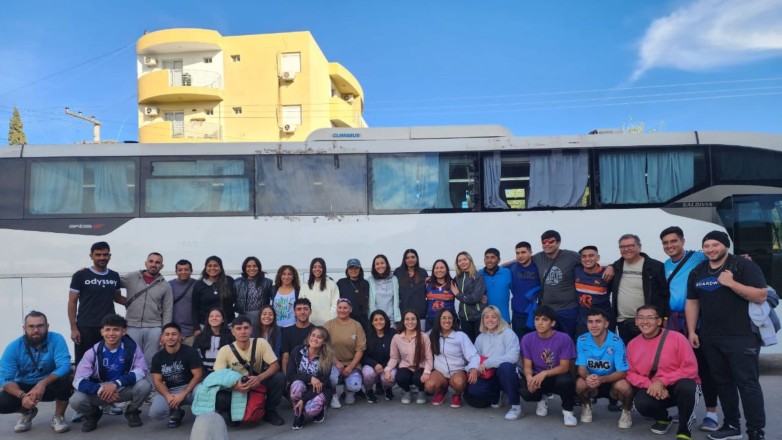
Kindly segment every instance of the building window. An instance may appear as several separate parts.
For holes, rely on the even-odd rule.
[[[302,109],[300,105],[290,105],[282,107],[283,125],[292,125],[297,126],[301,125],[302,121]]]
[[[290,72],[297,73],[301,72],[301,55],[298,51],[294,53],[283,53],[281,56],[281,67],[283,72]]]
[[[242,114],[242,107],[233,107],[233,110],[234,114],[238,115]]]
[[[207,109],[206,108],[205,113],[207,116],[211,116],[214,115],[214,110],[212,109]]]
[[[240,57],[241,56],[237,54],[235,55],[231,55],[232,62],[239,62],[241,61]]]
[[[212,63],[212,57],[204,57],[203,59],[204,63],[208,64],[211,63]]]

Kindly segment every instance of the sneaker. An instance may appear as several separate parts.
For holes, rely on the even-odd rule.
[[[723,424],[718,430],[708,434],[708,438],[712,440],[739,440],[743,438],[740,428],[727,424]]]
[[[374,391],[371,389],[366,392],[366,398],[367,402],[371,404],[379,402],[376,396]]]
[[[537,416],[544,417],[548,415],[548,407],[547,403],[545,399],[540,400],[542,401],[537,402],[536,413]]]
[[[450,406],[452,407],[450,408],[460,408],[462,405],[461,395],[459,394],[454,394],[452,397]]]
[[[426,393],[422,391],[420,391],[417,393],[416,404],[421,405],[426,404],[427,400]]]
[[[82,432],[89,432],[93,431],[97,428],[97,424],[101,417],[102,417],[103,413],[97,410],[95,415],[91,415],[83,414],[83,421],[81,429]]]
[[[303,428],[304,424],[304,415],[303,410],[301,414],[295,415],[292,425],[292,429],[295,430],[299,430]]]
[[[332,398],[330,403],[330,407],[336,409],[338,409],[342,407],[341,403],[340,403],[338,395],[334,394]]]
[[[632,412],[628,410],[622,410],[620,418],[618,422],[618,427],[622,429],[630,429],[633,423],[632,416]]]
[[[401,403],[406,405],[411,403],[412,401],[411,391],[404,391],[401,399]]]
[[[57,433],[62,433],[70,431],[70,426],[67,422],[63,416],[59,416],[55,415],[52,419],[51,425],[53,430]]]
[[[669,418],[668,420],[658,420],[652,425],[650,429],[652,433],[662,435],[666,434],[670,428],[673,419]]]
[[[765,440],[764,431],[762,430],[755,430],[753,431],[748,431],[748,439],[751,440]]]
[[[691,436],[684,434],[677,434],[676,437],[677,440],[692,440]]]
[[[348,392],[345,393],[345,403],[349,405],[351,405],[355,403],[356,401],[355,394],[357,393],[348,391]]]
[[[177,428],[180,426],[183,419],[185,415],[185,411],[181,409],[178,409],[171,415],[168,423],[166,428],[173,429]]]
[[[719,426],[717,420],[716,420],[711,417],[705,416],[701,424],[699,429],[702,431],[709,432],[713,432],[717,430]]]
[[[580,417],[580,421],[583,423],[591,423],[593,420],[592,412],[592,408],[591,405],[583,405],[582,408]]]
[[[563,410],[562,413],[563,413],[563,417],[564,425],[569,427],[573,427],[577,426],[577,419],[572,411]]]
[[[316,423],[320,423],[324,421],[325,419],[326,414],[326,410],[324,407],[318,414],[314,416],[313,421]]]
[[[359,389],[359,390],[355,392],[355,395],[356,399],[366,399],[366,395],[363,389]]]
[[[101,409],[104,414],[115,415],[121,415],[125,412],[124,411],[123,407],[118,404],[110,404],[112,405],[107,405],[101,406]]]
[[[523,411],[521,407],[521,405],[513,405],[504,416],[505,420],[514,421],[512,420],[517,420],[523,416]]]
[[[38,407],[34,407],[26,413],[22,412],[20,416],[20,419],[14,428],[14,431],[18,433],[25,432],[31,429],[32,421],[38,413]]]
[[[383,384],[380,382],[379,382],[375,384],[375,394],[377,395],[381,395],[384,391]]]
[[[609,399],[608,410],[611,412],[617,412],[622,411],[622,409],[618,403],[618,401],[614,399]]]
[[[84,414],[80,412],[76,412],[72,417],[71,419],[71,423],[79,423],[83,421],[85,417],[84,418]]]
[[[388,401],[390,401],[394,399],[394,394],[391,387],[388,388],[384,390],[385,398]]]
[[[432,399],[432,405],[438,406],[442,405],[444,401],[446,396],[445,392],[440,391],[436,393]]]
[[[125,417],[128,422],[128,427],[139,427],[143,426],[143,422],[141,421],[140,414],[140,410],[133,411],[125,411]]]

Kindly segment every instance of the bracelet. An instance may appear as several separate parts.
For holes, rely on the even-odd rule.
[[[19,396],[18,398],[21,400],[28,394],[26,392],[22,392]]]

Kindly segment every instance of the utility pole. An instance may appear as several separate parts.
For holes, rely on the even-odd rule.
[[[88,117],[83,116],[81,110],[77,113],[70,111],[69,107],[65,107],[65,114],[84,120],[93,124],[93,143],[100,143],[100,130],[101,122],[97,121],[94,116]]]

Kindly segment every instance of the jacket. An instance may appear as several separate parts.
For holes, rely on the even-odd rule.
[[[391,274],[388,279],[389,279],[392,285],[393,292],[392,303],[392,310],[383,310],[389,317],[392,322],[401,322],[402,316],[401,318],[399,295],[399,286],[397,278]],[[376,303],[377,299],[377,295],[376,286],[377,282],[370,274],[366,279],[369,285],[369,304],[367,316],[373,311],[380,308]]]
[[[456,296],[460,303],[458,307],[457,313],[459,320],[474,321],[480,321],[482,311],[486,306],[480,302],[486,294],[485,278],[479,273],[471,277],[468,273],[464,272],[454,280],[460,292]]]
[[[336,317],[336,308],[339,297],[339,292],[335,282],[330,278],[326,277],[326,282],[325,289],[321,291],[319,282],[315,282],[311,289],[305,281],[301,286],[299,298],[306,298],[312,303],[310,320],[313,324],[321,326],[326,322]]]
[[[411,283],[410,278],[405,267],[398,267],[394,272],[394,276],[397,278],[399,287],[399,306],[401,314],[410,309],[415,311],[420,319],[424,319],[427,311],[427,302],[426,297],[425,282],[428,276],[427,272],[423,268],[419,268],[413,278],[418,283]]]
[[[385,332],[382,338],[377,338],[375,329],[371,328],[367,334],[367,346],[361,361],[362,365],[369,366],[373,368],[377,365],[384,367],[388,364],[390,357],[390,351],[392,340],[394,336],[393,330],[389,329]],[[370,338],[370,332],[372,335]]]
[[[76,368],[73,386],[77,391],[87,394],[96,395],[102,383],[106,381],[107,368],[103,366],[105,342],[101,340],[85,353],[82,359]],[[121,345],[124,349],[124,371],[115,381],[120,388],[131,386],[146,377],[148,370],[141,348],[126,334],[121,340]]]
[[[644,297],[644,304],[651,304],[657,307],[661,317],[666,318],[669,316],[670,304],[670,294],[665,273],[665,269],[663,263],[650,257],[644,253],[640,253],[644,260],[642,267],[642,281]],[[613,280],[611,302],[611,322],[616,324],[618,312],[618,298],[619,286],[621,282],[624,264],[624,259],[620,258],[612,264],[615,272]]]
[[[172,321],[173,311],[173,293],[170,285],[160,274],[148,285],[143,277],[143,271],[134,271],[120,277],[120,287],[125,288],[128,300],[132,298],[139,292],[148,287],[151,287],[138,297],[127,307],[125,315],[129,327],[160,327]]]
[[[776,334],[780,329],[780,324],[779,319],[774,309],[779,303],[779,298],[773,288],[769,286],[767,290],[768,291],[767,300],[760,304],[756,303],[750,302],[748,306],[748,311],[752,326],[753,332],[757,334],[761,341],[761,346],[768,346],[778,344]]]
[[[508,327],[502,329],[501,333],[497,331],[480,333],[476,339],[475,346],[476,350],[480,356],[486,357],[483,363],[486,368],[497,368],[503,363],[518,364],[520,357],[520,347],[519,340],[515,333]]]
[[[302,400],[308,401],[317,395],[313,392],[311,384],[311,378],[315,377],[323,384],[322,391],[326,399],[326,403],[330,401],[334,393],[334,388],[329,377],[331,372],[323,373],[318,370],[314,375],[303,368],[302,362],[308,355],[308,348],[303,344],[295,347],[291,350],[286,369],[286,381],[290,384],[297,380],[302,382],[307,385],[307,391],[302,395]]]
[[[440,355],[434,355],[434,369],[443,374],[446,378],[450,378],[452,374],[458,371],[463,371],[468,372],[472,369],[478,367],[480,363],[480,358],[474,346],[467,335],[460,331],[453,331],[447,336],[440,336],[438,343],[440,346]]]
[[[33,360],[27,351],[25,336],[21,336],[10,343],[6,348],[0,361],[0,388],[10,381],[19,384],[36,384],[51,374],[61,377],[68,375],[71,369],[70,365],[71,359],[67,345],[63,336],[58,333],[49,331],[45,340],[39,348],[39,356],[36,355],[37,365],[33,365]]]
[[[235,300],[236,296],[234,288],[234,282],[233,278],[227,275],[223,281],[230,292],[230,298],[224,302],[216,292],[215,287],[206,283],[203,279],[198,281],[193,288],[192,300],[193,316],[193,323],[200,325],[207,325],[208,311],[216,306],[222,309],[226,323],[230,323],[235,317]]]
[[[256,310],[247,310],[248,283],[248,279],[242,276],[235,279],[234,283],[235,297],[235,310],[239,315]],[[271,303],[273,283],[270,279],[264,277],[259,280],[261,295],[261,305],[263,306]]]
[[[217,392],[221,390],[233,388],[241,378],[241,374],[230,369],[225,369],[216,371],[205,378],[201,385],[195,389],[194,396],[191,408],[191,412],[196,416],[209,412],[214,412]],[[247,394],[233,391],[231,401],[231,417],[233,421],[238,421],[242,420],[245,413]]]

